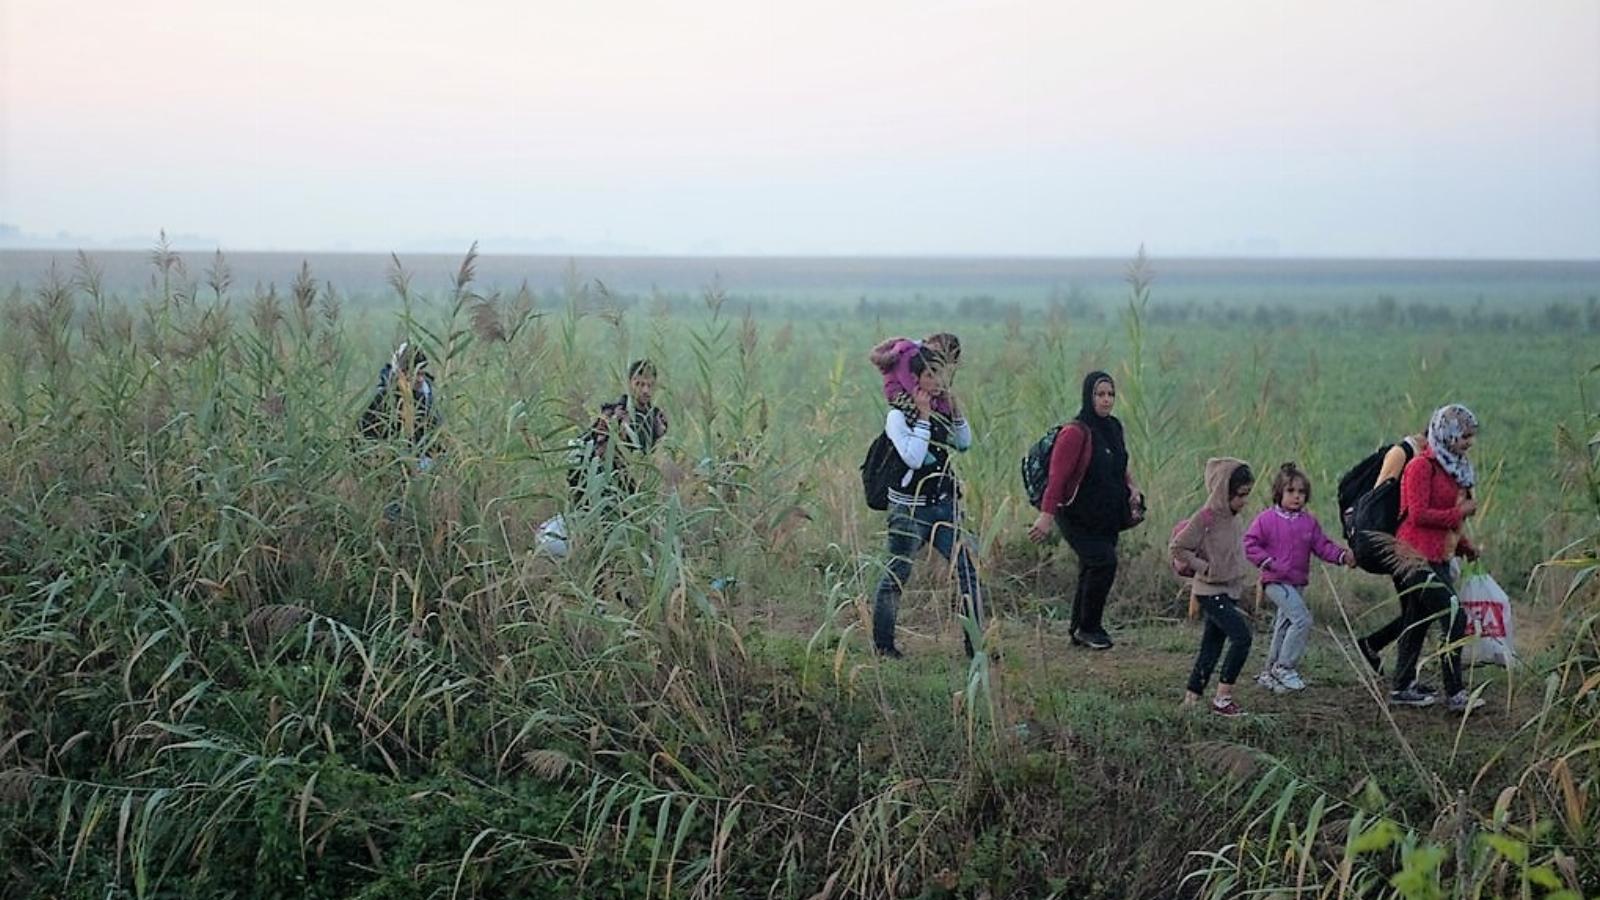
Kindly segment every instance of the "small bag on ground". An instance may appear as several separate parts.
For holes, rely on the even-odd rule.
[[[538,527],[536,535],[536,547],[541,552],[558,559],[566,557],[569,552],[568,535],[564,517],[559,514],[547,520]]]

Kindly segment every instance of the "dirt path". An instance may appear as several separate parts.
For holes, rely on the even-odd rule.
[[[1035,718],[1041,698],[1055,691],[1091,691],[1128,704],[1147,704],[1176,713],[1198,644],[1199,624],[1179,619],[1149,619],[1118,627],[1116,603],[1107,613],[1117,644],[1111,651],[1097,652],[1070,645],[1065,623],[1038,614],[1007,614],[1017,597],[998,597],[1000,661],[993,673],[1012,717],[1021,722]],[[1274,694],[1253,682],[1264,656],[1271,609],[1255,615],[1255,642],[1235,694],[1248,714],[1269,719],[1273,727],[1339,735],[1355,728],[1430,742],[1462,740],[1460,717],[1436,709],[1393,708],[1382,702],[1389,680],[1371,678],[1349,649],[1348,639],[1338,639],[1320,619],[1301,671],[1310,687],[1299,693]],[[946,589],[919,575],[903,597],[898,626],[899,644],[909,658],[894,664],[927,676],[946,669],[952,686],[963,684],[966,665]],[[1468,672],[1469,686],[1484,685],[1485,706],[1471,715],[1469,739],[1511,734],[1539,710],[1542,689],[1525,674],[1513,676],[1496,667],[1479,667]],[[823,624],[825,611],[797,603],[775,602],[762,608],[742,607],[740,618],[784,638],[809,642]],[[1518,645],[1525,658],[1532,658],[1559,633],[1554,609],[1518,608]],[[853,616],[848,609],[835,616],[837,627],[856,626],[849,638],[852,665],[870,665],[870,605],[859,599]],[[1438,687],[1442,683],[1436,659],[1425,663],[1422,679]],[[1393,666],[1393,648],[1386,655],[1385,666]],[[1426,653],[1437,647],[1431,634]]]

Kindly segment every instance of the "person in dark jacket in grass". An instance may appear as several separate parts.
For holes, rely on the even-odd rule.
[[[668,419],[664,411],[654,404],[658,369],[649,359],[639,359],[629,364],[627,391],[617,400],[602,404],[598,415],[579,444],[579,451],[568,474],[574,506],[587,505],[591,477],[598,474],[605,479],[607,492],[614,497],[624,497],[637,490],[637,483],[629,471],[629,456],[647,456],[668,432]]]
[[[375,391],[359,420],[358,429],[362,437],[375,441],[406,439],[418,456],[418,468],[426,472],[433,464],[431,440],[439,423],[435,384],[424,352],[409,342],[402,341],[392,355],[390,361],[381,368]]]
[[[1054,523],[1079,559],[1078,581],[1071,609],[1070,632],[1072,643],[1100,651],[1114,646],[1101,618],[1118,569],[1117,548],[1119,532],[1142,516],[1144,500],[1131,475],[1122,423],[1112,414],[1117,390],[1111,375],[1095,370],[1084,378],[1079,415],[1059,431],[1051,452],[1048,478],[1040,513],[1028,533],[1034,542],[1044,542]]]

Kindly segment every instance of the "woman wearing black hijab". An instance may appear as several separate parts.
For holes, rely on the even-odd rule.
[[[1094,371],[1084,378],[1080,412],[1059,431],[1051,452],[1049,474],[1040,513],[1029,531],[1030,539],[1041,543],[1049,536],[1052,520],[1079,558],[1079,577],[1071,613],[1071,639],[1076,644],[1102,650],[1113,645],[1102,624],[1102,613],[1117,571],[1116,549],[1119,532],[1143,518],[1143,498],[1129,472],[1129,458],[1120,421],[1111,414],[1117,396],[1114,380],[1106,372]]]

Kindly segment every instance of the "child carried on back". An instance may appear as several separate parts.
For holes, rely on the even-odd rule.
[[[961,359],[961,346],[959,338],[955,334],[941,332],[930,335],[921,342],[902,337],[886,339],[872,349],[869,359],[882,375],[885,398],[891,405],[908,412],[914,408],[913,398],[918,386],[918,377],[911,371],[911,359],[925,348],[937,365],[950,377]],[[933,411],[947,418],[951,418],[952,410],[948,398],[942,395],[934,398]]]
[[[1303,690],[1306,685],[1297,668],[1307,645],[1314,620],[1302,594],[1309,581],[1310,558],[1313,554],[1330,564],[1354,566],[1353,553],[1327,538],[1316,518],[1306,508],[1312,494],[1308,476],[1292,462],[1281,465],[1272,483],[1273,505],[1259,513],[1246,531],[1242,542],[1247,560],[1260,570],[1264,593],[1277,607],[1266,664],[1256,680],[1259,685],[1275,692]]]

